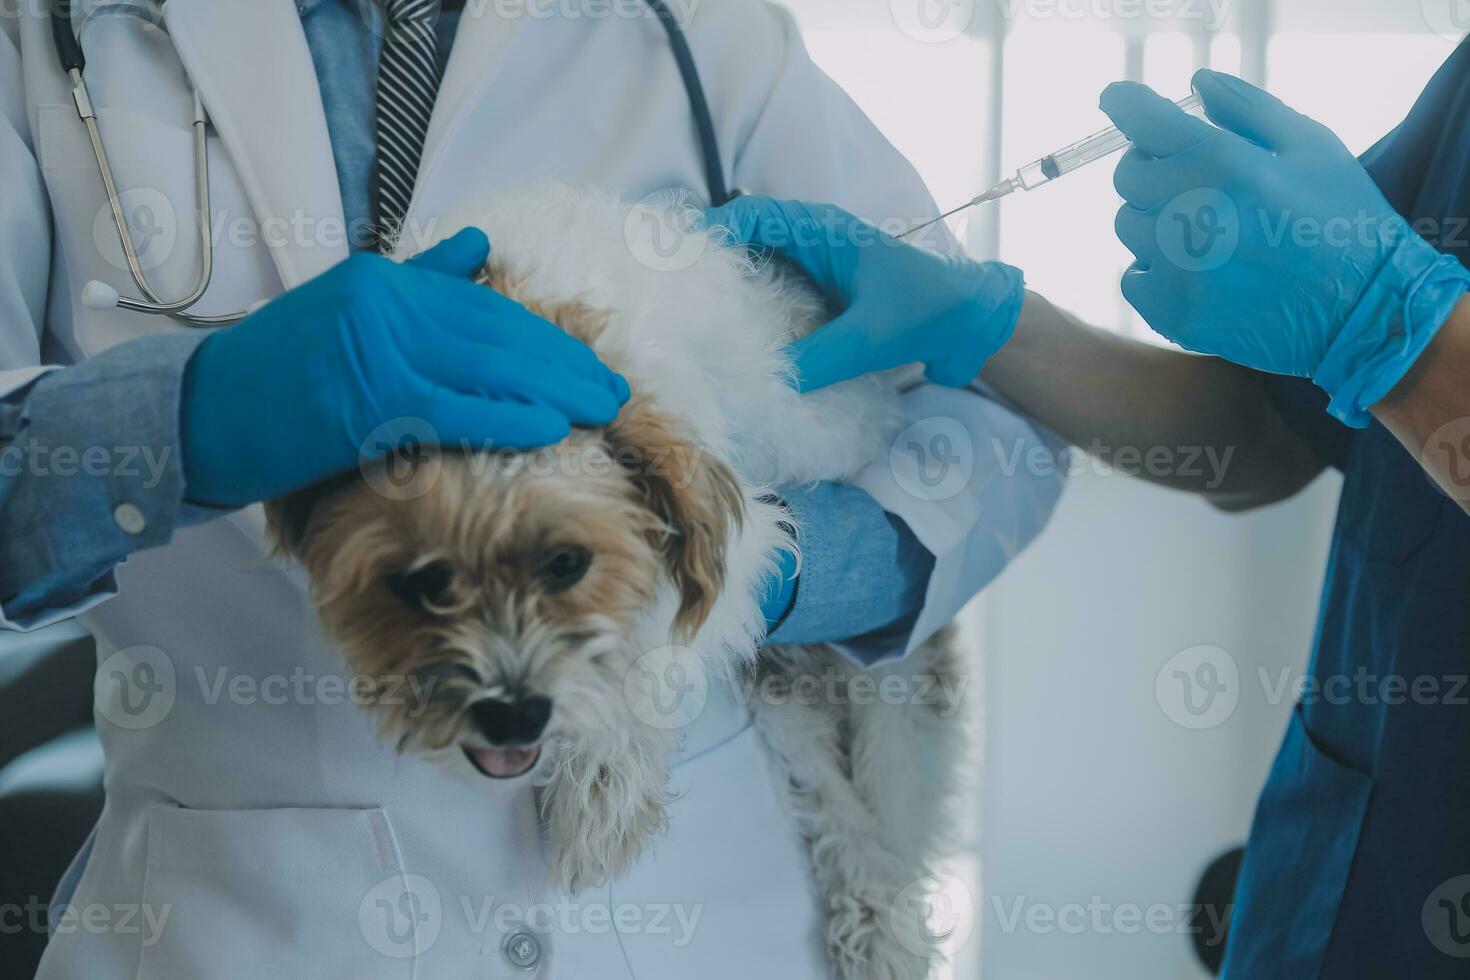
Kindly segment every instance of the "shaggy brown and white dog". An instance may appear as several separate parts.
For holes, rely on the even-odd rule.
[[[943,846],[947,804],[954,799],[965,733],[953,692],[964,690],[963,665],[942,635],[903,662],[865,673],[825,647],[758,649],[764,627],[758,593],[791,529],[771,487],[851,477],[885,448],[899,418],[891,379],[871,376],[800,397],[792,388],[787,346],[824,320],[824,303],[802,279],[721,244],[719,230],[697,230],[681,208],[623,204],[611,197],[547,184],[470,205],[440,227],[446,236],[471,223],[489,231],[495,252],[481,279],[584,341],[629,380],[634,395],[606,428],[576,430],[557,446],[523,454],[471,447],[434,451],[406,483],[377,479],[401,458],[270,504],[268,511],[280,549],[305,563],[321,618],[357,674],[433,681],[427,711],[382,706],[384,731],[406,748],[464,758],[489,777],[536,780],[556,884],[570,891],[622,874],[664,823],[669,760],[679,733],[656,720],[657,673],[640,668],[645,655],[677,644],[713,677],[753,686],[756,720],[784,778],[793,816],[808,843],[834,971],[846,979],[917,980],[928,974],[935,956],[920,902],[908,901]],[[863,673],[932,679],[935,696],[881,704],[847,696],[847,684]],[[822,703],[759,695],[799,683],[808,673],[822,677]]]

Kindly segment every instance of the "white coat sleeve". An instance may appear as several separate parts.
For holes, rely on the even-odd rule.
[[[0,34],[0,187],[4,188],[4,206],[0,208],[0,399],[20,393],[52,368],[41,365],[41,348],[51,249],[50,218],[46,193],[33,148],[24,99],[24,90],[16,34],[9,28]],[[65,619],[100,601],[113,591],[110,576],[84,595],[58,607],[11,619],[0,605],[0,629],[34,629]],[[0,452],[12,447],[0,439]],[[13,27],[13,18],[6,17],[6,28]],[[10,534],[13,529],[0,527],[0,533]]]
[[[971,389],[951,389],[920,382],[905,394],[904,406],[910,426],[896,439],[887,457],[878,459],[854,481],[890,513],[902,519],[935,559],[923,607],[904,649],[905,654],[928,638],[998,574],[1043,529],[1062,491],[1062,467],[1054,465],[1065,443],[976,384]],[[733,147],[733,184],[754,194],[834,203],[885,228],[939,213],[918,174],[847,95],[810,60],[791,14],[771,3],[741,4],[746,20],[739,25],[749,84],[765,86],[761,102],[746,114],[737,113],[726,142]],[[938,246],[956,247],[945,235]]]
[[[46,303],[51,271],[51,227],[47,196],[27,121],[21,63],[9,23],[0,36],[0,239],[0,630],[34,630],[71,617],[116,594],[113,568],[133,551],[163,543],[188,514],[182,503],[182,474],[177,451],[180,378],[199,335],[141,338],[76,365],[44,364]]]
[[[49,271],[51,234],[46,192],[33,148],[26,113],[20,58],[12,32],[0,32],[0,187],[4,187],[4,205],[0,209],[0,395],[8,394],[30,383],[46,370],[39,363]]]

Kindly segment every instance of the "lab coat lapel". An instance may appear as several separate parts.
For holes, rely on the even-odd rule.
[[[498,4],[469,2],[465,5],[437,96],[418,169],[415,189],[409,212],[411,217],[422,190],[458,134],[470,109],[477,104],[503,65],[503,54],[516,33],[535,15],[530,8],[542,6],[541,0],[528,0],[515,13],[510,10],[517,5],[509,5],[505,11],[497,11]]]
[[[282,281],[289,290],[347,257],[341,198],[314,66],[293,0],[171,0],[164,7],[166,24],[179,54],[238,173]]]

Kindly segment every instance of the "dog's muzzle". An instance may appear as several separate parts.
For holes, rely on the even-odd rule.
[[[486,699],[473,703],[468,710],[469,718],[475,729],[490,745],[486,748],[464,746],[465,755],[479,772],[492,778],[511,778],[528,772],[539,759],[541,749],[536,743],[544,732],[552,714],[552,702],[548,697],[531,695],[512,701]]]

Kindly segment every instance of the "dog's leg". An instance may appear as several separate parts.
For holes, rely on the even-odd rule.
[[[934,860],[945,851],[950,835],[950,808],[959,793],[967,743],[960,700],[965,693],[965,668],[946,630],[903,661],[863,672],[826,648],[771,648],[763,653],[756,704],[757,723],[787,779],[789,797],[800,831],[809,844],[813,873],[826,920],[825,942],[835,974],[843,980],[923,980],[938,961],[939,937],[931,934],[921,893]],[[903,702],[854,703],[848,684],[860,672],[872,680],[866,691],[883,690],[883,677],[902,676]],[[814,704],[789,696],[800,677],[816,675],[816,689],[836,696]]]
[[[951,836],[954,815],[935,801],[954,801],[961,795],[965,762],[972,752],[967,712],[970,676],[968,666],[954,642],[952,626],[946,628],[905,658],[868,669],[873,687],[881,691],[889,680],[898,679],[889,687],[902,700],[878,698],[877,704],[850,706],[852,777],[858,793],[872,807],[883,829],[885,846],[914,863],[930,862]]]
[[[541,793],[541,813],[549,835],[552,883],[570,895],[583,888],[601,884],[626,872],[652,837],[666,828],[668,761],[676,745],[676,734],[638,725],[630,727],[616,752],[605,747],[561,745],[551,777]]]
[[[924,942],[898,943],[893,934],[894,907],[900,891],[913,879],[908,863],[884,844],[885,830],[876,812],[853,779],[852,731],[853,713],[847,704],[846,683],[852,670],[828,649],[783,647],[763,650],[755,699],[757,724],[787,782],[788,799],[800,832],[808,844],[812,872],[825,919],[825,946],[835,975],[843,980],[921,980],[929,973],[931,958]],[[796,695],[813,690],[834,694],[816,700]]]
[[[872,953],[879,961],[902,962],[904,953],[923,948],[937,961],[940,936],[933,935],[924,915],[929,911],[924,890],[931,882],[936,861],[953,850],[958,803],[962,798],[972,746],[966,709],[970,675],[966,661],[954,642],[953,628],[947,628],[904,659],[869,669],[874,689],[901,692],[900,700],[877,699],[876,704],[849,704],[849,743],[855,791],[874,815],[883,852],[897,859],[903,880],[897,883],[905,899],[892,908],[887,929]],[[886,861],[872,867],[873,873],[885,873]],[[886,684],[895,677],[903,683]]]

